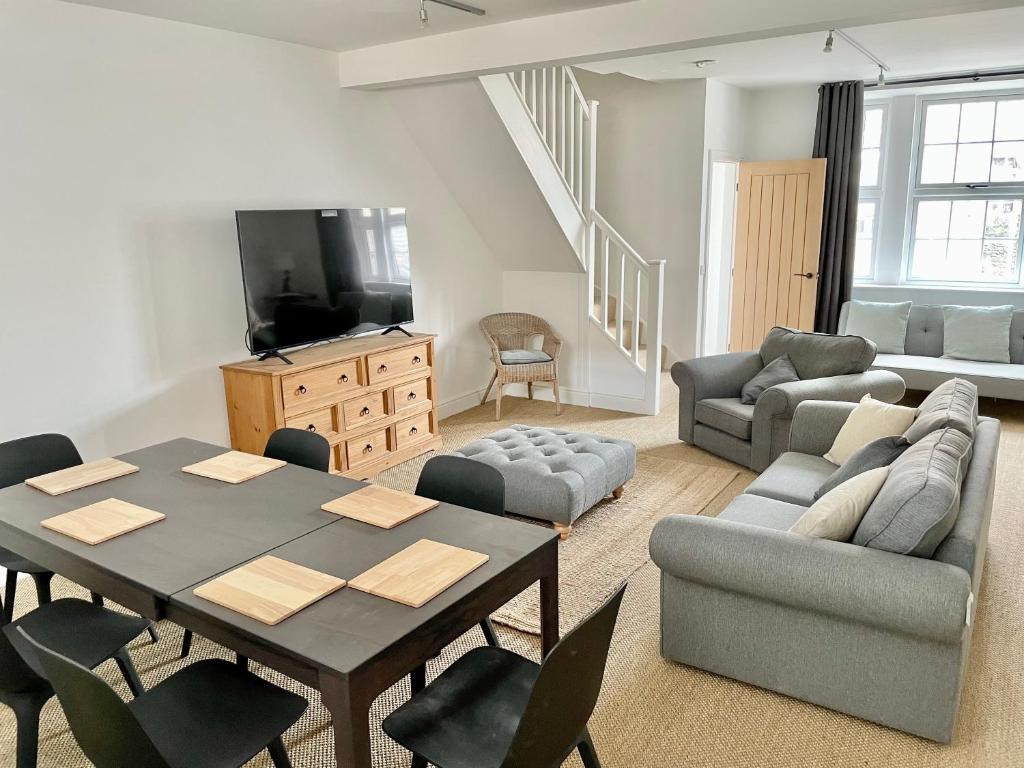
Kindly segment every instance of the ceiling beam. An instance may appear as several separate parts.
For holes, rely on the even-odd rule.
[[[341,87],[380,88],[467,77],[553,63],[578,63],[610,58],[647,54],[828,30],[833,27],[851,27],[1020,6],[1023,2],[1010,0],[778,0],[769,3],[746,0],[718,0],[709,3],[696,0],[634,0],[624,3],[512,21],[348,51],[339,54],[339,80]]]

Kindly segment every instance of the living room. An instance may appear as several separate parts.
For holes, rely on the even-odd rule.
[[[341,765],[646,765],[1018,765],[1024,691],[1014,659],[1023,625],[1018,471],[1024,458],[1024,234],[1024,67],[1018,38],[1024,7],[1007,2],[694,4],[657,0],[480,0],[471,4],[413,0],[205,0],[0,0],[3,281],[4,418],[0,422],[0,563],[6,570],[2,664],[20,671],[0,687],[0,761],[5,765]],[[296,583],[321,592],[268,621],[211,598],[210,584],[268,556],[305,570]],[[437,723],[421,714],[489,654],[538,679],[534,705],[564,710],[566,723],[529,719],[523,679],[491,680],[483,695],[446,701]],[[143,518],[94,544],[52,520],[114,497]],[[429,571],[403,571],[410,590],[439,583],[432,595],[385,595],[370,573],[424,539],[443,545]],[[945,513],[924,533],[878,520],[917,503]],[[94,631],[126,637],[92,659],[74,644]],[[244,724],[268,736],[256,749],[218,752]],[[110,474],[58,487],[40,478],[84,465]],[[308,280],[309,254],[325,264],[326,302]],[[281,727],[249,715],[245,700],[264,697]],[[857,519],[839,533],[814,516],[836,509]],[[91,739],[98,713],[132,722]],[[357,289],[342,286],[355,263],[377,272]],[[930,440],[943,458],[934,478],[919,463]],[[113,690],[128,709],[75,704]],[[211,712],[188,697],[207,669]],[[497,743],[476,733],[500,709]],[[560,697],[555,675],[569,675],[579,695]],[[918,502],[891,495],[922,481]],[[518,684],[515,717],[501,708]],[[279,594],[261,580],[256,601]],[[577,642],[589,664],[571,667]]]

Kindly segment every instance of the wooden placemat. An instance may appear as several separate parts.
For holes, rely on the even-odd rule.
[[[271,626],[277,624],[346,585],[346,581],[272,556],[265,556],[224,574],[194,589],[195,595]]]
[[[54,496],[59,495],[130,474],[138,472],[140,468],[114,458],[106,458],[60,470],[25,480],[25,484]]]
[[[416,608],[421,607],[489,560],[488,555],[426,539],[422,539],[348,582],[352,588]]]
[[[323,504],[322,510],[386,529],[391,529],[425,512],[438,506],[440,502],[375,485],[369,485],[351,493]]]
[[[73,510],[42,521],[43,527],[91,545],[96,545],[164,519],[164,514],[117,499],[112,498]]]
[[[184,472],[213,479],[232,484],[238,484],[267,473],[286,465],[286,461],[259,456],[238,451],[230,451],[225,453],[182,468]]]

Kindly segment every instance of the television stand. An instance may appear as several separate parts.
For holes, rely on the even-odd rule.
[[[278,358],[288,365],[293,365],[292,361],[278,351],[274,350],[275,351],[269,351],[264,353],[258,357],[258,361],[265,361],[272,358]]]
[[[390,327],[382,332],[381,336],[385,336],[395,331],[400,332],[411,338],[413,335],[402,327],[396,325]]]

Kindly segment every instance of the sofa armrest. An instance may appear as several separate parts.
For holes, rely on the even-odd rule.
[[[806,400],[818,400],[856,402],[869,393],[873,398],[887,402],[898,402],[905,393],[905,385],[901,377],[889,371],[870,370],[860,373],[789,382],[772,386],[762,394],[755,407],[755,422],[760,418],[792,418],[798,404]]]
[[[663,571],[681,579],[845,620],[948,644],[962,641],[971,595],[971,581],[964,569],[936,561],[889,553],[840,542],[816,539],[763,527],[692,515],[672,515],[658,522],[649,541],[652,559]]]
[[[743,385],[755,376],[764,367],[759,352],[749,351],[716,355],[679,362],[672,366],[671,374],[680,391],[680,439],[693,442],[694,409],[697,402],[709,398],[739,397]]]
[[[836,437],[857,404],[852,402],[807,400],[798,404],[794,412],[791,428],[790,451],[823,457],[831,448]]]

